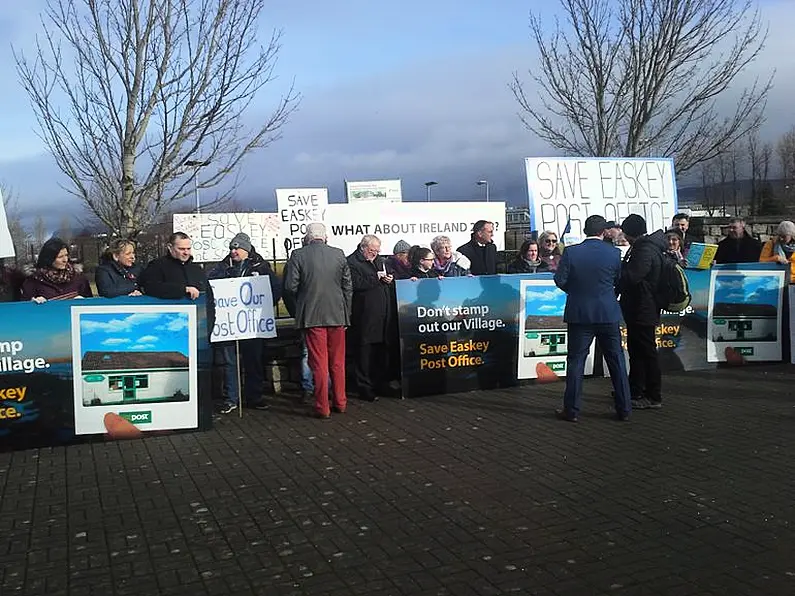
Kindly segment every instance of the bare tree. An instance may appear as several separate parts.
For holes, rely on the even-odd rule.
[[[767,33],[751,0],[560,0],[568,27],[565,31],[559,21],[552,36],[548,38],[549,20],[532,13],[530,24],[532,35],[539,52],[540,66],[529,74],[536,84],[528,94],[517,72],[510,85],[521,109],[520,116],[525,126],[554,147],[572,155],[633,157],[654,153],[675,158],[678,172],[683,173],[716,156],[739,138],[759,127],[772,77],[743,90],[728,118],[721,117],[715,104],[747,66],[759,56]]]
[[[781,172],[784,186],[784,193],[786,201],[791,201],[795,193],[795,126],[780,137],[776,148],[781,168]]]
[[[700,165],[702,192],[703,209],[707,212],[708,216],[713,217],[716,206],[715,195],[716,173],[716,163],[712,160],[703,162]]]
[[[216,188],[223,179],[230,180],[246,155],[279,139],[282,128],[300,100],[291,85],[270,114],[253,116],[254,128],[245,125],[244,116],[263,87],[274,81],[274,70],[280,47],[281,32],[274,30],[264,47],[259,44],[260,18],[266,0],[48,0],[43,19],[43,38],[38,39],[35,60],[14,51],[19,77],[32,102],[43,137],[61,170],[71,180],[70,192],[80,198],[99,219],[119,236],[135,237],[167,206],[192,194],[193,178],[185,174],[186,165],[202,166],[199,188]]]
[[[744,168],[744,154],[740,148],[739,143],[734,143],[732,146],[729,158],[730,162],[730,168],[732,184],[732,195],[734,207],[734,215],[738,217],[740,213],[739,206],[739,178],[741,170]]]
[[[42,216],[38,215],[35,220],[33,233],[36,246],[37,250],[43,245],[47,238],[47,234],[44,220]]]

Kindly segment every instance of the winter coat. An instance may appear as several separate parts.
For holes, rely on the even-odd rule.
[[[37,297],[42,297],[48,300],[58,300],[73,299],[79,297],[90,298],[94,296],[88,279],[83,273],[82,265],[74,265],[75,274],[70,281],[62,284],[56,284],[51,281],[34,276],[35,270],[27,267],[26,271],[29,275],[22,284],[21,295],[22,300],[31,300]]]
[[[247,258],[238,265],[233,262],[230,256],[219,262],[211,269],[207,275],[207,279],[222,279],[239,277],[262,276],[268,276],[270,280],[273,304],[274,306],[278,303],[282,296],[282,283],[278,276],[271,267],[268,261],[263,258],[259,253],[252,251]]]
[[[533,265],[520,256],[507,265],[507,274],[531,274],[545,272],[550,272],[549,266],[546,262],[540,261],[538,265]]]
[[[11,268],[0,265],[0,302],[8,302],[21,300],[21,288],[26,276],[19,270],[15,268]]]
[[[397,280],[402,279],[408,279],[412,276],[411,267],[410,265],[405,265],[393,256],[386,258],[387,272]]]
[[[664,232],[659,230],[652,234],[638,238],[623,260],[620,287],[620,303],[624,320],[628,324],[648,326],[653,326],[660,323],[660,313],[661,309],[658,303],[658,289],[664,255],[667,248]]]
[[[350,323],[352,292],[351,272],[344,254],[340,249],[319,242],[309,244],[293,251],[285,268],[284,277],[283,299],[288,310],[295,320],[295,328],[300,329],[319,327],[348,327]]]
[[[125,268],[111,257],[103,257],[102,261],[95,273],[95,283],[97,288],[97,292],[100,297],[113,298],[121,296],[126,296],[134,291],[139,289],[138,284],[142,268],[138,263],[129,268]]]
[[[481,246],[474,238],[457,249],[457,252],[467,257],[471,263],[469,273],[476,276],[481,275],[493,275],[497,273],[496,265],[497,257],[497,249],[493,242]]]
[[[384,269],[385,259],[379,256],[372,262],[366,260],[361,250],[357,250],[347,257],[351,273],[353,292],[351,327],[349,336],[354,344],[375,344],[385,342],[388,335],[389,327],[394,316],[392,305],[390,284],[386,284],[379,279],[378,272]]]
[[[432,272],[438,276],[440,275],[444,277],[463,277],[469,275],[471,263],[467,257],[456,252],[453,252],[451,259],[445,266],[443,269],[437,269],[437,261],[434,261]]]
[[[740,239],[736,239],[728,237],[719,242],[714,261],[718,264],[750,263],[759,261],[762,248],[761,242],[749,234],[746,230]]]
[[[775,244],[776,240],[774,238],[767,241],[762,248],[759,259],[759,262],[778,262],[777,257]],[[795,283],[795,253],[789,256],[790,279],[789,283]]]
[[[411,269],[411,277],[419,279],[437,279],[439,274],[438,272],[431,268],[429,271],[423,271],[416,267]]]
[[[150,296],[162,299],[178,299],[187,297],[186,290],[188,286],[197,288],[201,292],[207,292],[206,276],[201,266],[194,262],[192,257],[185,263],[168,254],[150,262],[140,275],[139,284],[143,289],[144,293]]]

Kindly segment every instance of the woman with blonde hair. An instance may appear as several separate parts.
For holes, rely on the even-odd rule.
[[[122,296],[138,296],[142,295],[138,285],[138,279],[142,268],[136,264],[135,245],[130,239],[117,239],[112,242],[102,257],[101,262],[95,273],[95,281],[99,297],[112,298]]]
[[[538,243],[539,247],[539,256],[541,261],[547,264],[549,272],[555,272],[562,256],[562,249],[558,239],[557,233],[553,231],[547,230],[542,233],[539,237]]]
[[[780,223],[777,230],[777,235],[766,242],[763,247],[759,259],[760,262],[773,262],[783,264],[789,264],[790,270],[790,283],[795,283],[795,261],[792,256],[795,256],[795,223],[785,220]]]

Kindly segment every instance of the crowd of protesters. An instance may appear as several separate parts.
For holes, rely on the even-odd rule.
[[[395,281],[487,275],[497,274],[497,250],[493,241],[494,223],[483,220],[474,223],[470,241],[454,249],[449,236],[435,236],[426,247],[398,241],[386,258],[379,238],[368,234],[350,256],[327,244],[327,233],[324,224],[309,224],[303,247],[293,251],[280,279],[266,259],[256,252],[247,234],[237,234],[230,242],[228,256],[205,270],[192,259],[190,237],[177,231],[169,238],[166,254],[143,267],[136,262],[135,244],[127,239],[111,242],[95,273],[97,295],[107,298],[145,295],[165,299],[196,298],[212,289],[207,280],[263,275],[270,277],[274,306],[282,299],[302,336],[302,387],[305,401],[314,400],[313,414],[328,419],[332,411],[346,411],[348,368],[360,399],[375,401],[379,396],[400,395],[400,352]],[[659,274],[657,254],[666,255],[684,267],[691,243],[688,215],[676,214],[669,229],[647,234],[644,218],[629,216],[620,224],[604,222],[598,238],[620,250],[622,266],[621,311],[628,328],[629,382],[632,404],[637,408],[660,407],[661,393],[654,332],[661,313],[649,291]],[[91,284],[79,265],[71,262],[68,243],[54,237],[43,244],[34,267],[21,270],[0,266],[0,301],[28,300],[39,302],[93,297]],[[238,355],[235,342],[213,344],[215,362],[221,373],[221,413],[230,413],[243,405],[264,410],[264,340],[240,340]],[[788,263],[795,283],[795,222],[782,221],[775,236],[763,245],[749,234],[741,217],[730,221],[727,236],[718,245],[715,263],[769,262]],[[543,231],[536,237],[526,239],[506,269],[508,274],[557,273],[566,253],[562,238],[552,231]],[[236,375],[238,358],[242,361],[244,376],[242,397]]]

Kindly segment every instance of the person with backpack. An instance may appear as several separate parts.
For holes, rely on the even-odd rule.
[[[660,284],[666,260],[672,267],[679,267],[674,261],[663,256],[667,248],[664,231],[659,230],[647,236],[646,220],[638,214],[630,214],[622,223],[621,229],[631,246],[623,260],[620,284],[620,304],[627,331],[627,350],[630,362],[629,381],[633,409],[662,408],[661,385],[661,376],[656,339],[656,328],[660,323],[661,303],[667,301],[667,297],[661,297]]]

